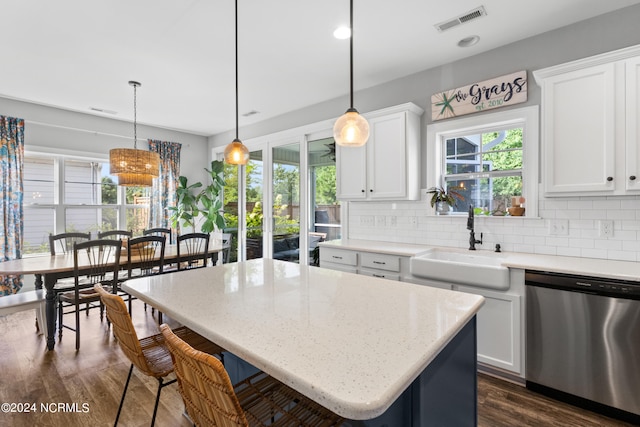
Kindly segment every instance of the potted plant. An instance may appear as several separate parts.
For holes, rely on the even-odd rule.
[[[212,233],[216,228],[222,230],[225,226],[225,219],[222,211],[223,203],[222,197],[225,183],[223,175],[224,162],[216,160],[211,162],[211,169],[205,169],[210,177],[210,183],[206,186],[198,193],[194,192],[199,188],[203,187],[203,183],[199,182],[189,185],[186,177],[180,176],[178,182],[178,186],[176,190],[177,198],[176,206],[167,207],[172,214],[170,218],[173,228],[177,228],[180,224],[190,227],[195,231],[197,218],[201,215],[205,218],[200,225],[201,232],[206,233]]]
[[[448,190],[441,186],[433,187],[427,190],[427,193],[432,195],[430,202],[431,207],[435,206],[437,215],[447,215],[457,203],[457,200],[464,201],[464,196],[457,191],[458,187],[453,187]]]

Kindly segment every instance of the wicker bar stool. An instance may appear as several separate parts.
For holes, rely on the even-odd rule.
[[[114,425],[117,426],[134,366],[145,375],[158,379],[158,386],[151,426],[154,425],[162,388],[177,381],[175,379],[164,383],[164,378],[175,370],[172,359],[162,334],[157,334],[146,338],[138,339],[135,329],[125,303],[122,297],[108,292],[99,285],[94,288],[99,294],[107,312],[107,316],[113,326],[113,331],[121,349],[131,361],[131,365],[121,399]],[[203,337],[185,327],[176,328],[176,334],[200,350],[210,355],[215,354],[222,358],[223,349],[207,340]]]
[[[337,426],[343,424],[344,419],[261,371],[233,386],[223,365],[218,359],[195,349],[178,337],[165,323],[160,328],[173,359],[180,392],[183,398],[188,415],[197,427],[220,426],[288,426],[292,427],[307,426]]]

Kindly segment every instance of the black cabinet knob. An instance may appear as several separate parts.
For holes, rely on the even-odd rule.
[[[370,192],[373,192],[373,189],[370,189]]]
[[[364,193],[366,191],[363,189],[360,191]]]
[[[607,176],[607,181],[611,182],[612,180],[613,182],[613,177],[609,176],[608,178]]]
[[[634,175],[632,175],[628,178],[632,181],[636,180],[636,176]]]

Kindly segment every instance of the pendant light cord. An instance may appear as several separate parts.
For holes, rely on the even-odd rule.
[[[133,84],[134,90],[134,149],[137,149],[137,84]]]
[[[353,109],[354,104],[353,99],[354,98],[353,93],[354,93],[353,86],[353,28],[353,0],[350,0],[350,28],[351,32],[350,41],[350,109]]]
[[[239,104],[238,97],[238,51],[238,1],[236,0],[235,3],[235,79],[236,83],[235,90],[235,104],[236,102],[235,110],[236,132],[236,140],[239,140],[239,130],[238,132],[239,122],[238,118],[239,114],[238,105]]]

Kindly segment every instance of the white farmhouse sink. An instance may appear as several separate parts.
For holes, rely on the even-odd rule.
[[[503,260],[499,255],[492,252],[476,252],[470,251],[466,252],[443,249],[434,249],[422,255],[410,258],[410,272],[414,276],[446,282],[499,290],[505,290],[509,288],[509,268],[501,265]]]

